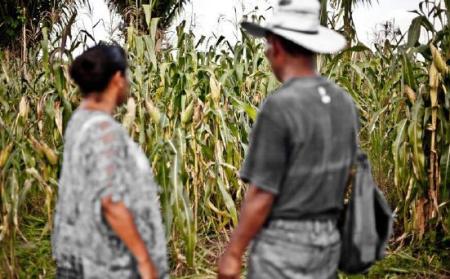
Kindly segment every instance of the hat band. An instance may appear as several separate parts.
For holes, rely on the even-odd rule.
[[[285,27],[278,25],[274,25],[272,28],[282,29],[283,30],[296,32],[306,34],[312,35],[316,35],[320,32],[317,30],[312,31],[310,30],[302,30],[286,27]]]

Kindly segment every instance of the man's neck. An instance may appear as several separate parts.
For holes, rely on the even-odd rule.
[[[283,71],[281,76],[282,82],[285,82],[293,78],[311,77],[315,77],[319,76],[315,68],[314,62],[313,60],[308,58],[309,59],[297,59],[299,60],[293,59],[289,61],[291,62],[284,66]]]
[[[285,71],[282,77],[282,82],[285,82],[293,78],[312,77],[316,77],[320,75],[314,70],[288,70],[286,71]]]

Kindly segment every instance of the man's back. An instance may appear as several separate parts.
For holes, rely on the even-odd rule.
[[[249,254],[247,279],[292,278],[336,278],[340,252],[340,235],[336,224],[338,215],[343,207],[344,192],[352,160],[356,152],[356,109],[350,97],[340,88],[323,78],[317,76],[316,55],[336,53],[344,49],[347,44],[345,39],[341,34],[320,25],[320,1],[314,0],[294,1],[280,1],[271,20],[265,24],[243,21],[242,26],[250,35],[267,39],[265,53],[275,77],[283,83],[282,87],[266,99],[252,131],[249,147],[240,175],[243,181],[250,184],[241,208],[240,221],[232,236],[231,241],[219,263],[219,278],[239,278],[242,256],[249,244],[253,243]]]
[[[312,219],[336,219],[343,206],[343,196],[352,159],[356,151],[355,125],[356,119],[355,107],[350,97],[341,89],[321,76],[290,79],[274,94],[267,99],[262,108],[257,122],[253,130],[249,152],[241,172],[241,176],[244,180],[253,182],[260,187],[277,195],[271,212],[270,219],[289,219],[293,220]]]

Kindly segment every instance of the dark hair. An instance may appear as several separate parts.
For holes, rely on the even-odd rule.
[[[86,96],[94,92],[100,92],[105,90],[114,74],[118,71],[125,75],[126,69],[128,68],[126,54],[123,48],[117,45],[111,45],[100,43],[100,44],[88,49],[74,60],[70,67],[69,72],[71,77],[79,87],[83,96]]]
[[[278,40],[285,51],[289,54],[293,56],[304,56],[311,57],[315,55],[315,53],[314,52],[299,45],[283,37],[273,33],[269,34],[274,37]]]

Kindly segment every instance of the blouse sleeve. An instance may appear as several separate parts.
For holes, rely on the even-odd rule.
[[[101,203],[103,197],[112,197],[113,202],[122,202],[130,209],[130,195],[129,191],[132,180],[130,169],[133,163],[129,154],[127,142],[127,136],[125,132],[122,128],[111,121],[98,122],[86,132],[87,134],[80,147],[80,151],[82,151],[83,163],[86,185],[85,185],[87,193],[83,196],[88,199],[84,202],[89,204],[88,208],[93,208],[94,212],[94,220],[103,227],[104,223],[102,216]]]

